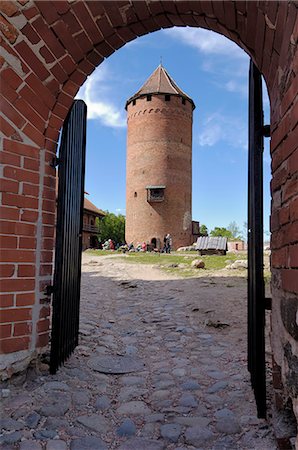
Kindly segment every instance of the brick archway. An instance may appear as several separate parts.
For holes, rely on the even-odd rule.
[[[298,32],[297,5],[294,1],[285,2],[199,1],[123,1],[119,2],[89,1],[36,1],[21,0],[2,2],[0,23],[2,52],[1,65],[2,120],[1,119],[3,178],[1,184],[2,197],[1,218],[3,250],[1,305],[3,309],[1,331],[4,369],[13,373],[15,363],[25,364],[48,342],[49,304],[43,289],[51,280],[55,209],[55,170],[49,165],[55,153],[59,130],[76,93],[87,77],[104,59],[131,40],[153,31],[174,26],[202,27],[221,33],[235,42],[250,55],[265,78],[271,102],[272,206],[271,224],[272,238],[272,295],[273,299],[272,326],[272,342],[277,371],[282,371],[284,386],[293,399],[298,396],[291,385],[291,358],[297,357],[297,330],[294,324],[298,290],[298,235],[297,156],[298,80],[297,36]]]

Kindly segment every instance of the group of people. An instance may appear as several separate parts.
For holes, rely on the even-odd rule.
[[[140,252],[153,251],[165,253],[171,253],[172,245],[172,238],[169,233],[164,236],[163,243],[163,248],[153,248],[152,244],[147,243],[144,241],[143,243],[139,243],[134,247],[133,243],[127,244],[122,244],[115,245],[114,241],[111,239],[106,240],[102,245],[102,250],[121,250],[124,252],[128,251],[131,252]]]
[[[105,250],[115,250],[115,244],[113,240],[111,239],[109,239],[102,244],[102,249]]]

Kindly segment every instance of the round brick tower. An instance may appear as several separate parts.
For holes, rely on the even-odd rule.
[[[157,247],[162,246],[164,237],[168,232],[171,236],[173,248],[190,245],[192,239],[192,117],[195,106],[193,101],[176,84],[161,64],[148,79],[139,91],[126,102],[127,118],[127,151],[126,196],[126,242],[135,244],[144,242],[152,244]]]

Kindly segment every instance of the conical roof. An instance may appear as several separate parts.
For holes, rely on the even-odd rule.
[[[131,97],[127,100],[126,104],[126,108],[132,101],[143,96],[151,94],[167,94],[179,96],[189,101],[192,105],[194,110],[195,106],[193,101],[185,92],[181,90],[170,76],[164,67],[160,64],[146,81],[142,87]]]

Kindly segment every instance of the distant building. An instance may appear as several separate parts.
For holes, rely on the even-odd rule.
[[[232,241],[228,241],[228,251],[234,252],[237,251],[244,251],[247,249],[247,245],[244,241],[239,239],[239,240]]]
[[[172,238],[173,248],[190,245],[194,242],[192,216],[192,129],[193,111],[195,107],[193,100],[179,88],[162,65],[159,65],[138,92],[128,99],[126,103],[127,117],[127,153],[126,210],[126,241],[135,245],[144,241],[159,249],[163,244],[165,235],[170,234]],[[199,235],[199,223],[194,223],[195,236]]]
[[[82,250],[89,248],[99,248],[99,242],[98,238],[99,230],[98,226],[96,224],[96,218],[102,219],[106,214],[101,210],[96,207],[91,201],[84,197],[83,222],[82,248]]]
[[[225,237],[214,237],[202,236],[197,239],[196,248],[198,251],[200,255],[226,255],[227,249],[227,238]]]

